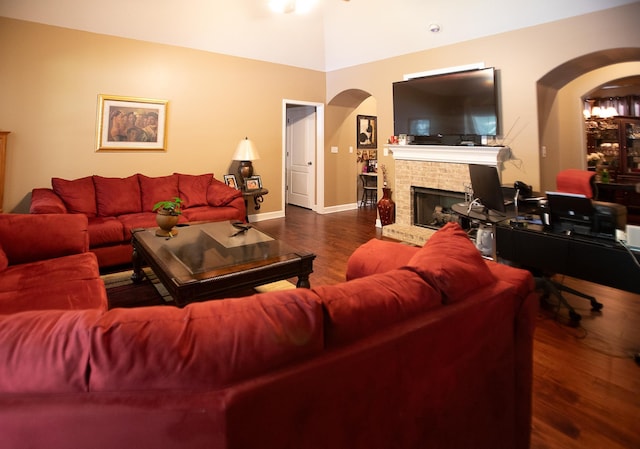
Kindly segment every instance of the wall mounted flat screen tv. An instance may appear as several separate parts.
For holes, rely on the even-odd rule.
[[[449,145],[473,143],[479,143],[481,136],[499,136],[499,115],[496,71],[493,67],[415,78],[393,83],[394,129],[394,135],[406,134],[411,142],[417,144],[445,144]]]

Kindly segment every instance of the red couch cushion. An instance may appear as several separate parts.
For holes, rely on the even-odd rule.
[[[376,274],[335,285],[312,288],[323,302],[329,319],[325,326],[327,343],[332,344],[347,343],[372,334],[392,324],[400,322],[437,307],[441,306],[441,297],[435,290],[413,271],[404,269],[397,269],[384,273]]]
[[[207,190],[213,178],[213,173],[198,175],[191,175],[176,173],[174,174],[178,176],[178,183],[179,195],[183,202],[183,208],[187,209],[188,208],[207,205]]]
[[[30,311],[12,315],[0,315],[0,365],[3,371],[0,377],[0,391],[7,393],[13,392],[22,393],[42,393],[87,392],[87,366],[89,357],[90,337],[88,330],[102,312],[97,310],[75,311],[49,311]]]
[[[241,191],[228,186],[224,183],[216,179],[212,179],[207,191],[207,201],[209,205],[214,207],[219,206],[225,206],[234,199],[243,196]]]
[[[210,207],[212,206],[201,206],[189,208],[184,210],[181,216],[191,222],[198,221],[206,221],[245,220],[245,211],[244,204],[240,198],[233,201],[240,201],[242,204],[238,205],[238,207],[231,207],[233,202],[226,206]]]
[[[172,175],[157,177],[149,177],[138,173],[138,177],[140,185],[142,204],[141,212],[153,212],[153,206],[158,202],[172,200],[177,197],[179,197],[178,182],[178,175]]]
[[[33,287],[24,286],[14,291],[6,291],[0,292],[0,314],[12,314],[32,310],[72,310],[89,309],[106,310],[108,304],[104,283],[100,278],[87,280],[72,280],[49,285],[37,285]]]
[[[63,201],[69,213],[81,213],[85,214],[89,217],[93,217],[97,215],[96,197],[94,184],[92,176],[86,177],[74,180],[67,180],[59,178],[52,178],[52,186],[53,190]]]
[[[448,223],[433,235],[427,242],[409,261],[407,266],[419,274],[429,283],[441,293],[444,301],[455,301],[463,298],[473,291],[489,284],[494,283],[496,279],[479,252],[471,241],[466,233],[458,224]]]
[[[44,289],[48,286],[58,283],[63,283],[75,280],[99,279],[99,267],[95,256],[91,251],[67,256],[12,265],[5,269],[0,277],[0,292],[15,291],[40,286]]]
[[[5,270],[8,266],[8,259],[4,251],[1,246],[0,249],[0,271],[1,271]]]
[[[128,177],[124,178],[111,178],[95,175],[93,176],[96,193],[97,211],[99,216],[116,216],[128,213],[141,212],[140,187],[137,174]]]
[[[101,318],[92,332],[91,369],[90,390],[95,391],[119,391],[217,388],[267,372],[289,363],[313,356],[323,350],[323,316],[321,306],[315,294],[308,289],[284,290],[242,298],[193,303],[182,309],[164,306],[129,309],[112,309]]]
[[[88,229],[89,231],[90,247],[93,248],[123,242],[123,225],[121,221],[115,217],[96,217],[89,219]]]

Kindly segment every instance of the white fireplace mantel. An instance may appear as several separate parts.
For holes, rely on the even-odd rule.
[[[454,163],[461,164],[474,164],[496,166],[508,160],[512,159],[511,150],[508,146],[453,146],[431,145],[385,145],[393,154],[395,160],[423,161],[428,162]]]

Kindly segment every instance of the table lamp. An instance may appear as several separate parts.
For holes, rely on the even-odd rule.
[[[238,172],[244,184],[245,180],[253,175],[253,170],[252,161],[261,159],[253,142],[246,137],[242,140],[238,144],[232,159],[240,162]]]

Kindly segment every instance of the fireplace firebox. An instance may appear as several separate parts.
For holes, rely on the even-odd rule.
[[[413,224],[416,226],[437,229],[449,222],[460,222],[459,216],[453,212],[451,206],[457,203],[464,201],[464,193],[452,191],[411,186],[411,195],[413,203]]]

